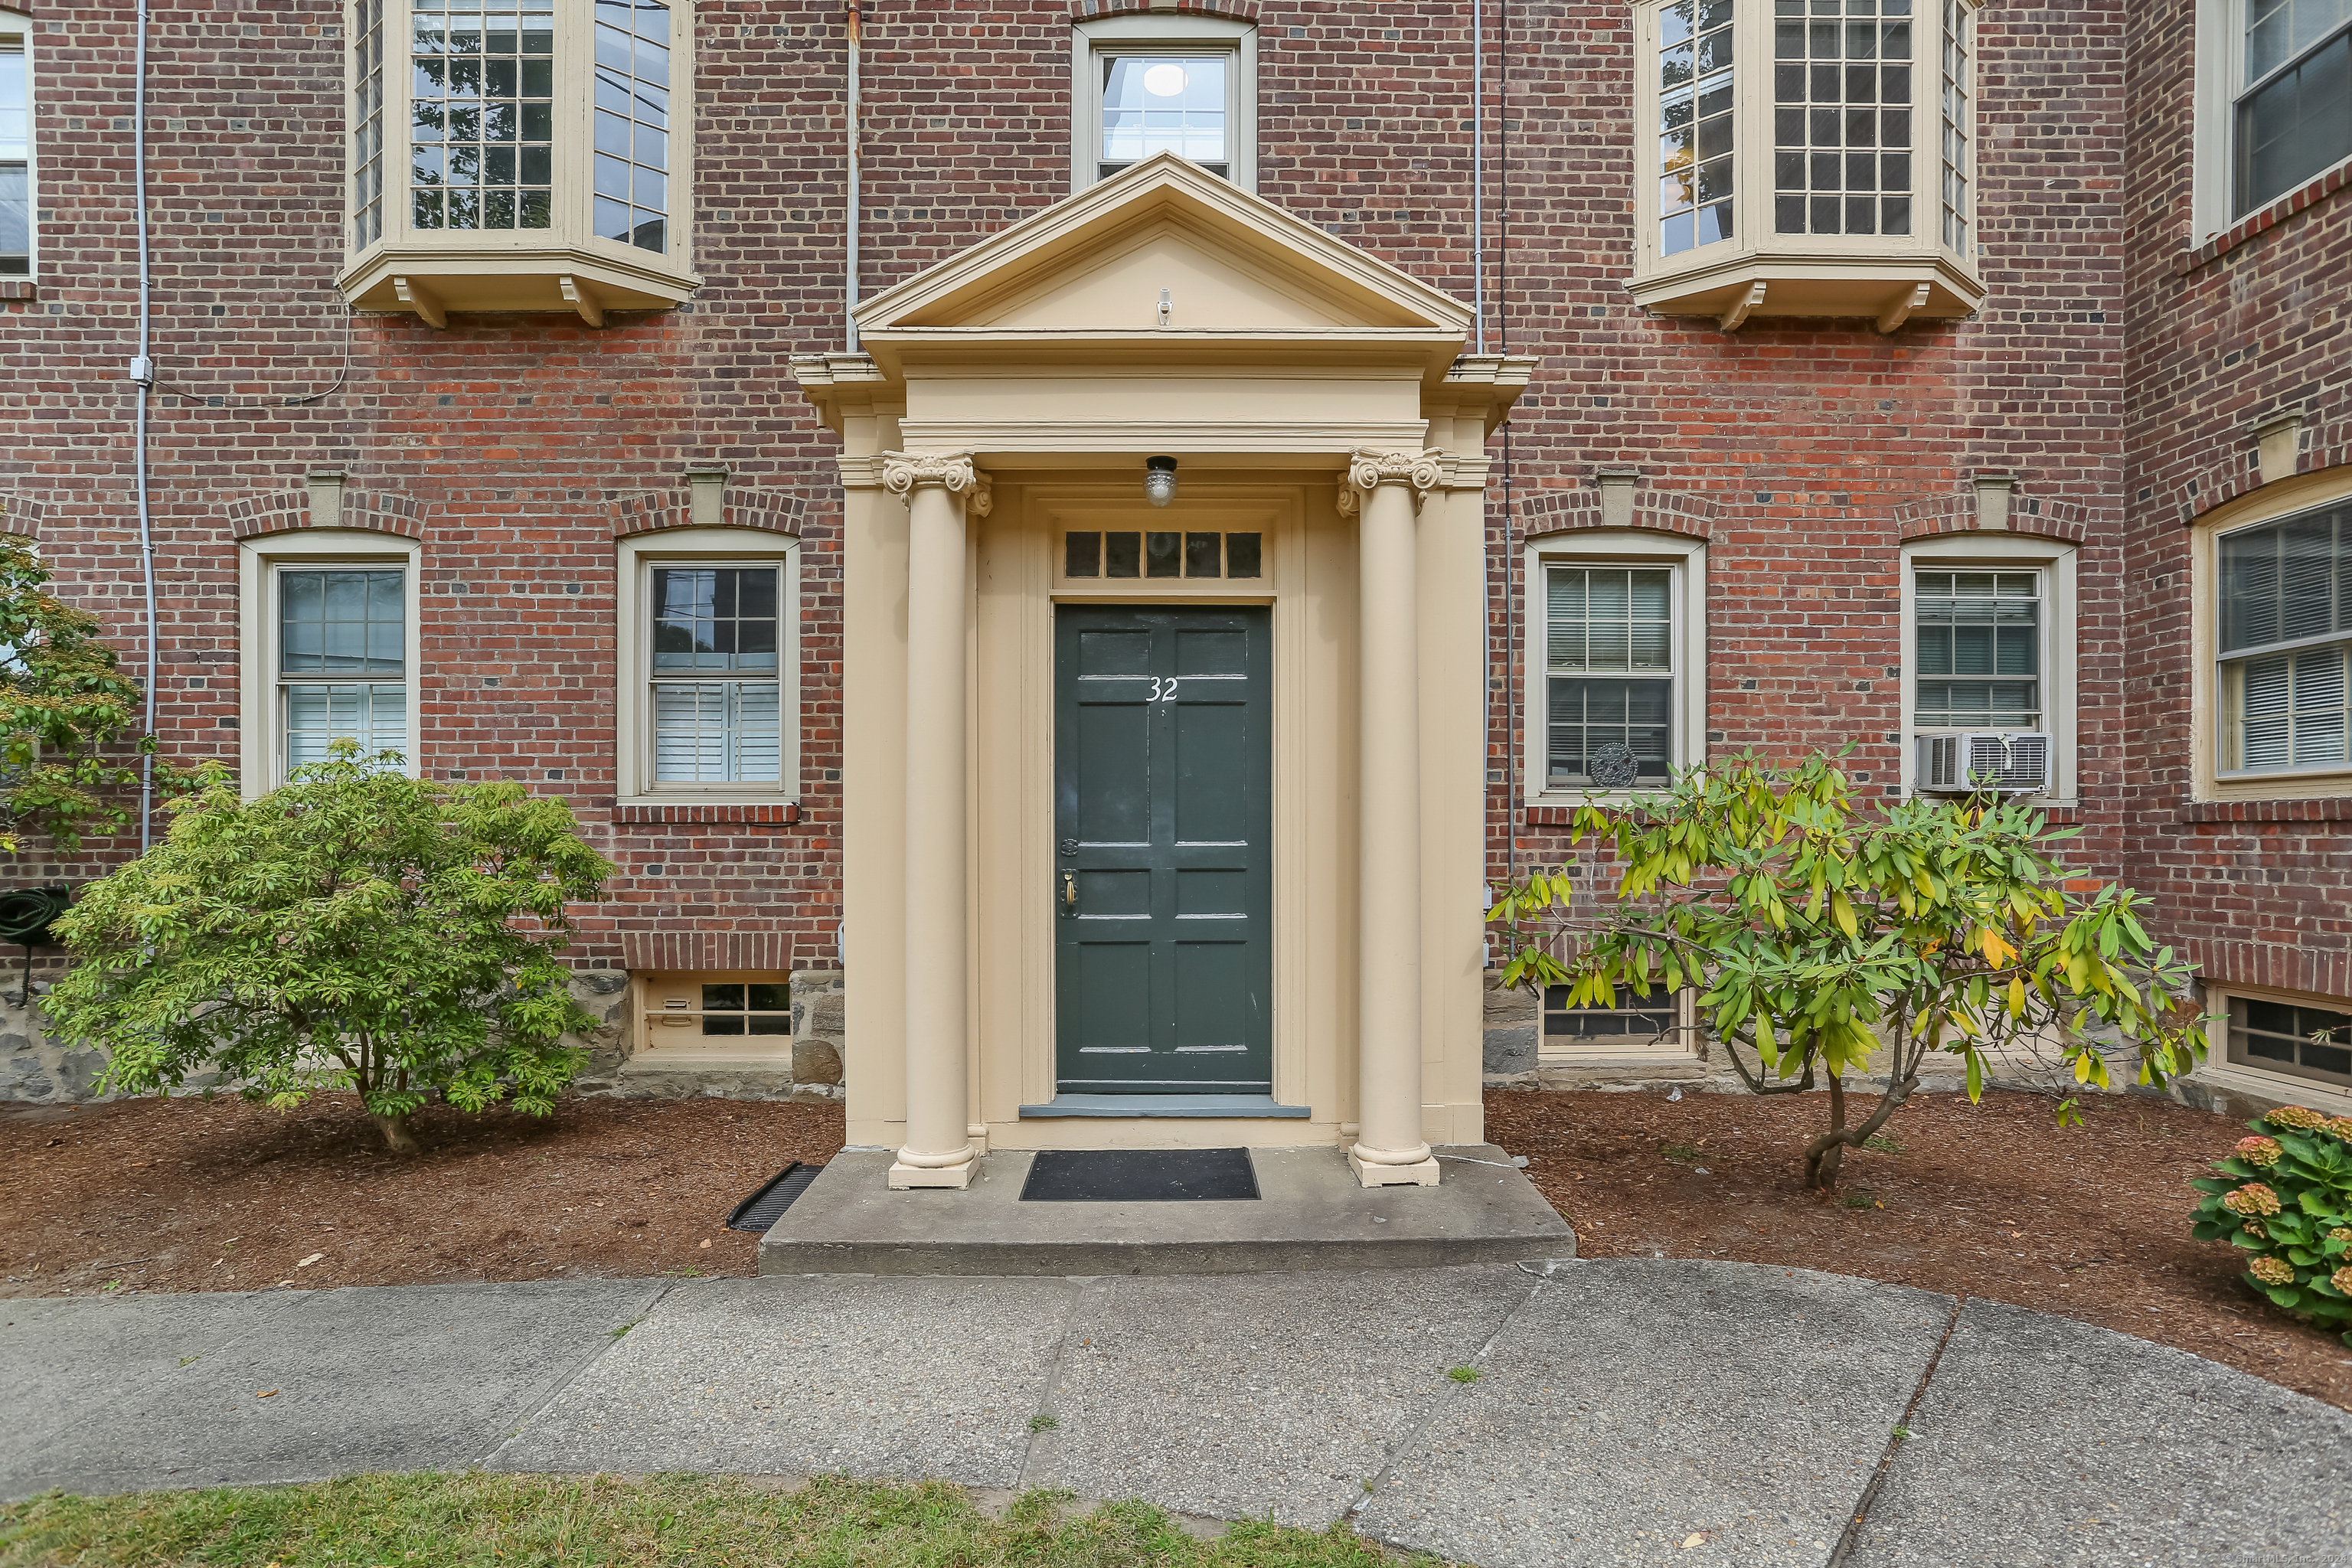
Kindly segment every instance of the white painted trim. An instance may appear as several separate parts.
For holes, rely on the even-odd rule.
[[[2229,1026],[2225,1022],[2210,1042],[2208,1057],[2193,1075],[2200,1081],[2226,1090],[2243,1085],[2244,1092],[2271,1094],[2287,1103],[2297,1103],[2331,1114],[2352,1114],[2352,1088],[2230,1058]],[[2231,998],[2266,1001],[2352,1014],[2352,999],[2207,980],[2202,983],[2204,1013],[2227,1015]]]
[[[1097,58],[1102,55],[1150,51],[1183,55],[1225,55],[1233,61],[1228,104],[1232,184],[1254,195],[1256,190],[1257,119],[1257,32],[1254,23],[1227,18],[1160,12],[1087,19],[1073,24],[1071,66],[1070,192],[1074,195],[1097,183],[1101,126]]]
[[[2352,765],[2221,773],[2219,765],[2228,718],[2221,696],[2219,643],[2220,537],[2352,499],[2352,467],[2339,467],[2268,484],[2199,520],[2190,531],[2190,735],[2192,798],[2202,801],[2284,800],[2334,797],[2352,793]]]
[[[1673,710],[1675,767],[1685,768],[1707,761],[1706,721],[1707,705],[1706,545],[1699,541],[1661,532],[1612,530],[1579,530],[1533,540],[1526,545],[1521,585],[1521,625],[1528,628],[1521,675],[1523,795],[1527,805],[1621,804],[1655,791],[1595,792],[1548,789],[1547,623],[1541,587],[1549,564],[1669,566],[1675,572],[1672,595],[1675,619]]]
[[[1996,570],[2036,569],[2043,576],[2047,610],[2042,629],[2042,729],[2053,736],[2055,787],[2051,795],[2025,797],[2037,805],[2070,806],[2078,803],[2079,695],[2077,547],[2068,542],[2009,532],[1973,531],[1939,536],[1906,544],[1901,551],[1899,784],[1905,797],[1914,789],[1916,658],[1916,568],[1925,563],[1943,567],[1977,566]]]
[[[26,124],[26,167],[27,215],[27,272],[24,275],[26,281],[37,282],[40,271],[39,171],[37,106],[37,72],[34,37],[35,28],[32,17],[12,10],[0,10],[0,35],[16,35],[24,59]]]
[[[239,776],[241,795],[252,800],[285,781],[284,738],[278,678],[277,576],[280,570],[394,565],[404,570],[405,685],[408,692],[405,774],[421,777],[420,694],[424,678],[421,644],[418,541],[379,531],[344,529],[302,529],[239,541]]]
[[[616,545],[615,804],[619,805],[791,805],[801,799],[800,540],[794,536],[741,528],[688,528],[657,531],[624,538]],[[778,785],[655,785],[651,761],[650,668],[643,664],[649,652],[650,572],[653,565],[698,564],[742,565],[773,562],[782,569],[779,598],[780,767]]]

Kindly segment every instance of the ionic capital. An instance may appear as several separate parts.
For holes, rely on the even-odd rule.
[[[1440,484],[1444,475],[1442,449],[1432,447],[1417,453],[1358,448],[1351,453],[1346,480],[1339,495],[1339,509],[1343,515],[1352,515],[1359,510],[1362,498],[1384,484],[1410,485],[1415,510],[1419,509],[1428,491]]]
[[[985,516],[992,503],[987,479],[975,468],[970,453],[930,454],[927,453],[887,452],[878,455],[883,487],[909,505],[916,488],[935,483],[954,495],[963,497],[976,515]]]

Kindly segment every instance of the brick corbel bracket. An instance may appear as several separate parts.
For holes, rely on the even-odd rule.
[[[795,493],[730,487],[725,484],[726,469],[712,467],[688,469],[688,485],[677,489],[625,495],[609,500],[607,509],[614,539],[667,529],[720,526],[766,531],[798,537],[806,504],[805,497]]]
[[[1901,543],[1945,534],[1982,531],[2004,531],[2057,539],[2079,544],[2087,537],[2087,515],[2079,503],[2022,493],[2015,475],[2003,471],[1985,470],[1971,474],[1968,489],[1905,503],[1894,510]]]
[[[18,490],[0,486],[0,532],[37,541],[40,538],[40,527],[45,510],[42,502]]]
[[[337,528],[375,531],[421,540],[425,531],[425,508],[411,498],[393,492],[351,489],[341,471],[318,468],[306,476],[304,486],[232,500],[223,508],[231,535],[239,540],[310,528]]]
[[[1594,469],[1588,484],[1572,488],[1559,487],[1536,489],[1517,504],[1521,533],[1528,540],[1582,530],[1629,529],[1666,533],[1703,541],[1710,539],[1720,512],[1715,501],[1696,492],[1670,489],[1644,480],[1640,468],[1605,467]],[[1489,495],[1499,492],[1490,484]]]
[[[1069,9],[1070,20],[1078,21],[1120,15],[1156,12],[1216,16],[1255,23],[1259,20],[1261,6],[1259,0],[1072,0]]]

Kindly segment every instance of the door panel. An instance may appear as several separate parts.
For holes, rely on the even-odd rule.
[[[1067,606],[1057,609],[1055,745],[1057,1088],[1065,1093],[1271,1093],[1270,792],[1270,629],[1268,611],[1246,606]]]

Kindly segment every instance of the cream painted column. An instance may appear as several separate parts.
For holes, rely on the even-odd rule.
[[[967,509],[982,517],[989,511],[988,488],[966,454],[883,453],[883,485],[909,507],[907,636],[904,936],[906,1089],[906,1141],[887,1175],[890,1188],[967,1187],[979,1166],[969,1131],[967,863]]]
[[[1439,453],[1357,451],[1340,494],[1341,510],[1359,514],[1359,1028],[1358,1141],[1349,1152],[1349,1163],[1365,1187],[1439,1183],[1439,1166],[1422,1137],[1422,831],[1416,529],[1422,498],[1441,478]]]

